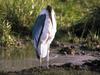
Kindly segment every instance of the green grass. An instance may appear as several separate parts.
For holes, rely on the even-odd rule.
[[[15,45],[9,47],[1,48],[4,49],[0,51],[1,55],[0,53],[0,59],[13,59],[11,60],[15,59],[19,59],[30,58],[35,58],[35,50],[33,46],[33,43],[30,41],[28,41],[24,44],[19,44],[18,46],[18,43],[15,47]],[[20,43],[20,42],[19,41],[19,43]]]
[[[86,22],[88,26],[88,24],[91,25],[88,22],[92,21],[91,24],[98,24],[99,25],[100,23],[97,23],[96,18],[99,20],[99,13],[100,11],[97,10],[96,13],[95,12],[94,10],[93,11],[90,9],[94,9],[97,6],[100,7],[100,0],[0,0],[0,59],[19,59],[30,58],[34,58],[36,57],[35,52],[35,50],[31,41],[32,39],[32,28],[36,19],[36,18],[42,9],[46,7],[48,4],[53,6],[54,9],[56,13],[57,25],[57,31],[58,29],[56,36],[54,40],[57,41],[65,43],[69,42],[72,43],[77,43],[79,44],[85,41],[87,42],[86,44],[90,49],[94,47],[95,47],[95,43],[93,40],[95,40],[100,43],[100,37],[95,33],[91,33],[91,36],[93,39],[92,41],[89,34],[85,39],[81,37],[82,38],[77,37],[73,32],[78,29],[82,27],[80,26],[74,29],[75,25],[76,25],[81,22],[83,23],[83,21],[85,26]],[[0,72],[0,75],[26,75],[27,71],[30,75],[98,75],[100,74],[99,72],[84,70],[65,69],[63,68],[51,68],[53,69],[45,70],[38,70],[26,71],[21,74],[20,73],[20,72],[13,74],[9,74],[2,72]],[[88,15],[92,12],[96,14]],[[34,8],[31,7],[34,6]],[[69,29],[72,28],[71,30]],[[95,23],[94,22],[95,19]],[[95,37],[96,35],[96,39]],[[96,15],[98,16],[95,16]]]
[[[87,16],[87,14],[91,12],[90,9],[94,8],[96,6],[100,6],[100,1],[96,0],[83,0],[85,1],[79,0],[46,0],[47,1],[43,0],[24,0],[0,0],[0,37],[0,46],[3,46],[1,47],[0,48],[0,58],[25,58],[30,56],[30,57],[34,56],[35,53],[34,52],[33,43],[32,45],[31,41],[22,45],[21,44],[21,49],[20,46],[17,46],[18,40],[22,39],[26,42],[27,38],[29,39],[27,40],[32,40],[32,27],[36,19],[36,18],[42,9],[46,7],[49,3],[50,6],[51,4],[54,9],[56,13],[57,25],[57,30],[58,30],[56,35],[55,40],[62,42],[80,43],[81,39],[75,36],[77,35],[73,34],[72,34],[74,30],[73,29],[74,25],[76,25],[82,19]],[[72,27],[72,30],[68,29],[71,27]],[[91,14],[89,17],[91,18]],[[34,8],[31,7],[34,6]],[[93,36],[97,33],[94,34]],[[79,27],[81,27],[80,25]],[[87,23],[87,20],[86,21]]]

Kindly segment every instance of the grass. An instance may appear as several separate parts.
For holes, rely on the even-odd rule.
[[[25,42],[24,44],[20,44],[20,42],[17,42],[19,43],[15,46],[12,45],[10,48],[8,47],[1,48],[4,50],[1,50],[0,58],[3,59],[19,59],[30,58],[34,58],[35,56],[35,51],[33,45],[34,44],[30,41]]]
[[[32,41],[32,27],[37,17],[41,10],[49,4],[55,9],[57,22],[57,31],[58,29],[56,36],[54,40],[57,41],[65,43],[69,42],[72,43],[78,43],[78,44],[82,43],[86,41],[86,43],[87,47],[91,49],[91,48],[95,47],[95,43],[93,40],[94,40],[98,41],[100,45],[100,37],[98,36],[99,32],[92,33],[94,32],[94,31],[88,30],[88,27],[84,28],[84,25],[91,26],[89,25],[93,26],[97,25],[97,29],[96,27],[95,30],[100,29],[98,26],[100,21],[98,20],[100,20],[99,16],[100,16],[99,10],[96,10],[93,8],[98,7],[100,6],[100,1],[96,0],[83,0],[85,1],[79,0],[40,0],[4,0],[0,0],[0,39],[0,59],[17,59],[32,58],[30,57],[35,58],[35,52]],[[34,75],[99,75],[99,73],[91,71],[79,70],[69,70],[61,68],[57,68],[59,69],[42,70],[42,71],[39,70],[35,72],[33,70],[32,75],[36,74]],[[90,34],[85,38],[81,37],[82,36],[85,31],[82,29],[87,29]],[[77,37],[76,33],[79,28],[81,29],[79,30],[83,30],[80,36],[80,37]],[[0,74],[2,75],[6,75],[5,73],[1,72]],[[90,39],[91,37],[94,39],[92,40]],[[78,31],[78,35],[79,33],[81,31]],[[91,24],[89,23],[90,21],[91,23]],[[94,10],[90,10],[93,9],[94,9]],[[20,73],[19,75],[21,75]],[[24,73],[23,75],[25,75]]]
[[[57,22],[57,31],[56,36],[54,40],[57,41],[65,43],[67,42],[74,43],[79,43],[84,42],[82,40],[88,40],[88,38],[87,36],[86,39],[85,39],[82,37],[77,37],[77,32],[79,35],[80,31],[80,30],[88,28],[89,27],[84,28],[84,25],[87,24],[87,26],[90,25],[89,23],[91,20],[91,26],[93,23],[93,26],[97,24],[98,25],[99,25],[99,21],[98,23],[99,17],[99,10],[94,11],[96,10],[90,11],[90,9],[96,8],[94,7],[99,6],[100,1],[96,0],[95,1],[91,0],[80,1],[76,0],[69,0],[65,1],[61,0],[57,0],[51,1],[53,0],[40,1],[30,0],[32,1],[26,0],[20,0],[14,1],[16,0],[11,0],[3,1],[5,0],[0,0],[0,36],[0,50],[1,48],[0,54],[0,58],[6,58],[10,59],[20,58],[33,57],[35,56],[33,44],[31,43],[32,37],[32,27],[37,17],[41,10],[49,4],[55,9]],[[92,32],[89,30],[91,37],[95,37],[95,34],[97,38],[98,38],[97,41],[99,41],[99,36],[95,33],[99,33],[100,32],[91,33],[95,31],[93,31]],[[90,39],[89,39],[86,44],[87,44],[87,47],[91,47],[92,48],[94,46]],[[86,32],[82,32],[80,36],[84,36],[82,35]],[[98,32],[100,27],[95,28],[95,30],[98,28]],[[83,25],[79,24],[80,22],[84,24]],[[22,45],[20,45],[18,47],[18,43]],[[77,30],[80,28],[80,29],[78,32]],[[25,44],[21,43],[24,42],[25,42]],[[29,42],[26,41],[27,40],[29,40]],[[89,34],[88,36],[90,37]],[[24,40],[24,41],[20,41],[23,40]]]
[[[30,69],[28,72],[28,70],[24,70],[19,72],[11,72],[7,73],[1,72],[0,74],[5,75],[14,75],[12,74],[17,75],[27,75],[25,74],[30,75],[99,75],[99,73],[97,72],[85,70],[79,70],[69,69],[58,68],[54,69],[49,69],[45,70],[47,69],[43,70],[38,70],[40,69],[34,70]]]

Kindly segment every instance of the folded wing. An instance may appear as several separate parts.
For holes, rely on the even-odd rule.
[[[37,19],[33,28],[33,36],[35,48],[37,48],[42,34],[45,23],[44,25],[46,17],[46,15],[45,14],[41,14],[43,15],[39,15]]]

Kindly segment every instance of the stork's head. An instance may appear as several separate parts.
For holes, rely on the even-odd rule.
[[[48,13],[51,13],[52,9],[52,8],[49,4],[46,9],[47,9]]]

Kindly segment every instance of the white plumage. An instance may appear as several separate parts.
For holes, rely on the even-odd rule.
[[[56,30],[56,22],[55,13],[53,9],[52,10],[51,6],[47,6],[47,8],[43,9],[40,14],[39,16],[40,16],[44,17],[41,15],[45,15],[46,16],[44,20],[41,19],[39,22],[42,21],[41,23],[37,23],[39,21],[36,22],[35,26],[37,26],[37,28],[33,27],[36,29],[32,31],[34,31],[34,32],[33,36],[36,37],[32,39],[34,39],[34,45],[38,56],[39,56],[40,61],[40,65],[41,67],[42,59],[43,58],[45,58],[46,56],[47,60],[47,68],[49,64],[49,51],[50,45],[53,40],[55,36]],[[36,25],[40,25],[38,24],[42,25],[42,28],[38,28],[40,27]],[[42,24],[43,21],[45,23]],[[40,19],[38,18],[37,18],[38,20]],[[41,30],[40,31],[40,32],[37,31]],[[35,39],[36,39],[38,40],[36,41]],[[37,44],[38,42],[38,46]]]

